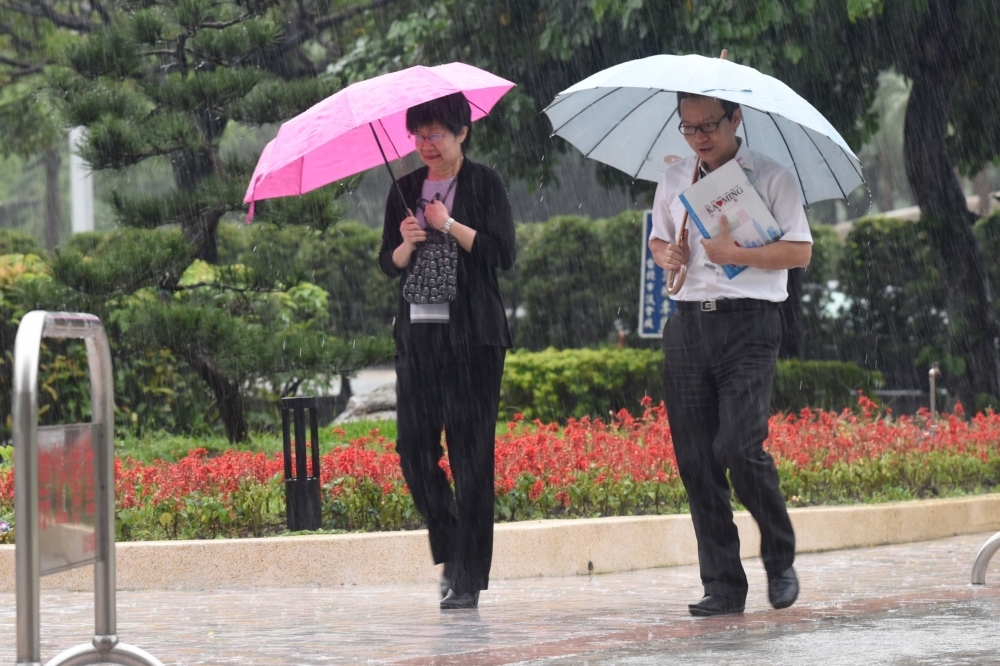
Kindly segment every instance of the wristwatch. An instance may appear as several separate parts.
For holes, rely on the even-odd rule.
[[[442,232],[450,235],[450,229],[452,225],[455,221],[453,217],[449,217],[445,223],[442,228]]]

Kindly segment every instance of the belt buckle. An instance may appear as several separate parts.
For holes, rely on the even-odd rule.
[[[716,300],[712,300],[700,301],[700,312],[713,312],[717,310],[717,305]]]

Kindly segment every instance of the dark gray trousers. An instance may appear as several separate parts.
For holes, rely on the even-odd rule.
[[[676,312],[665,324],[663,337],[664,361],[664,397],[680,475],[687,491],[698,544],[700,570],[705,593],[745,600],[748,584],[739,556],[740,541],[733,519],[727,470],[737,496],[755,519],[761,531],[761,555],[767,573],[777,574],[793,564],[796,542],[773,460],[761,447],[768,434],[769,409],[781,327],[779,309],[722,312]]]
[[[494,511],[495,433],[505,349],[491,346],[455,349],[451,345],[448,324],[414,324],[411,328],[410,354],[396,357],[397,391],[397,445],[402,471],[417,509],[427,522],[432,555],[435,563],[453,562],[452,588],[456,593],[487,590],[492,557]],[[449,463],[455,483],[454,494],[439,463],[444,453],[441,443],[442,428],[446,436]]]

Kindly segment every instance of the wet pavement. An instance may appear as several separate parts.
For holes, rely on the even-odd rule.
[[[745,616],[691,619],[685,605],[701,597],[697,567],[689,566],[592,576],[495,581],[483,594],[478,611],[439,611],[433,585],[280,589],[263,582],[259,590],[118,592],[118,633],[122,641],[141,647],[169,664],[309,665],[314,664],[417,664],[646,665],[669,663],[700,664],[980,664],[1000,662],[1000,562],[991,567],[985,588],[969,585],[973,559],[988,533],[915,544],[800,555],[796,564],[803,590],[797,605],[778,612],[767,605],[765,575],[758,559],[744,561],[751,585]],[[94,623],[91,593],[44,591],[42,598],[42,650],[46,661],[65,648],[88,640]],[[14,663],[14,594],[0,594],[0,663]]]

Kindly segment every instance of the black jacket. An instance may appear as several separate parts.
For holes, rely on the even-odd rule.
[[[515,232],[510,205],[502,178],[497,171],[465,158],[458,174],[451,216],[458,222],[477,231],[471,253],[458,246],[457,296],[450,303],[450,333],[453,346],[467,347],[485,345],[511,348],[512,342],[495,269],[508,270],[513,266],[516,254]],[[403,243],[399,225],[407,217],[406,206],[414,212],[429,168],[423,167],[397,180],[406,202],[405,207],[395,187],[391,188],[386,204],[382,244],[379,254],[379,261],[382,271],[391,278],[400,277],[398,304],[394,327],[396,354],[408,355],[410,336],[409,303],[402,298],[402,288],[410,268],[399,269],[392,262],[392,253]]]

